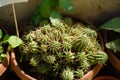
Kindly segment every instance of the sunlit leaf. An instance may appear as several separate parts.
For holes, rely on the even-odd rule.
[[[72,1],[70,0],[59,0],[59,5],[62,10],[63,8],[63,10],[68,12],[71,13],[74,11]]]
[[[113,50],[114,52],[119,51],[120,51],[120,39],[116,39],[116,40],[109,42],[106,44],[106,47]]]
[[[14,36],[10,36],[8,40],[8,42],[12,48],[15,48],[22,44],[24,42],[18,37]]]
[[[41,4],[40,5],[39,9],[41,16],[45,18],[49,18],[51,11],[51,1],[49,0],[42,0]]]
[[[60,13],[58,11],[54,10],[53,10],[50,16],[50,20],[51,22],[54,26],[59,23],[62,17]]]

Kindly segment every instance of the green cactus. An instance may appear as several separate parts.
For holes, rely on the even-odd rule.
[[[73,80],[74,78],[74,73],[71,69],[67,68],[68,69],[64,69],[61,75],[62,79],[65,80]]]
[[[41,73],[42,74],[47,73],[47,72],[50,68],[50,66],[48,64],[44,63],[40,63],[37,67],[32,70],[33,72],[37,72],[36,71]]]
[[[62,44],[63,51],[67,51],[71,50],[72,45],[71,44],[70,42],[66,41],[65,40]]]
[[[79,78],[83,76],[84,75],[84,71],[79,69],[78,68],[75,72],[75,77]]]
[[[73,21],[70,17],[66,17],[65,19],[64,17],[64,21],[63,19],[64,23],[65,23],[69,26],[72,26],[73,22]]]
[[[97,63],[100,64],[105,64],[105,63],[108,59],[108,57],[106,53],[102,51],[99,51],[94,54],[88,54],[87,57],[89,63],[93,65]]]
[[[86,56],[85,52],[78,52],[76,56],[77,60],[81,62],[85,60],[86,60]]]
[[[80,52],[85,50],[85,49],[89,44],[90,40],[89,37],[85,36],[87,35],[83,35],[81,36],[75,40],[73,41],[73,45],[72,49],[75,51],[76,51]]]
[[[106,53],[102,51],[101,45],[98,43],[97,36],[98,36],[96,32],[85,25],[79,22],[74,23],[74,22],[71,18],[68,18],[64,19],[55,25],[53,26],[50,22],[48,23],[44,23],[44,25],[34,29],[27,33],[26,32],[22,38],[25,43],[22,45],[20,47],[21,54],[26,61],[30,61],[30,63],[29,64],[33,66],[34,69],[31,69],[35,72],[39,72],[37,73],[44,75],[45,77],[49,76],[62,78],[64,80],[71,80],[78,79],[84,75],[91,67],[97,64],[104,64],[108,58]],[[64,21],[65,19],[65,23]]]
[[[66,62],[70,62],[74,60],[75,56],[75,53],[74,53],[70,51],[66,52],[65,53],[65,57],[64,55]]]
[[[47,49],[48,45],[43,44],[40,46],[40,50],[43,52],[47,52]]]
[[[42,35],[41,33],[41,39],[38,40],[40,41],[36,40],[40,43],[43,44],[47,44],[50,40],[48,36],[49,35],[43,35],[45,34]]]
[[[33,66],[37,66],[39,62],[40,59],[38,58],[41,58],[37,55],[33,55],[31,59],[30,60],[30,64]]]
[[[88,28],[84,29],[83,34],[84,35],[86,35],[92,39],[92,38],[95,39],[98,37],[97,32],[94,30]]]
[[[54,40],[50,42],[48,48],[48,50],[54,53],[59,51],[59,50],[61,46],[60,42]]]
[[[26,45],[28,45],[28,51],[31,53],[37,53],[39,51],[39,47],[37,43],[38,42],[33,41],[31,42],[30,42]]]
[[[57,58],[53,55],[43,55],[42,58],[44,61],[50,64],[54,64],[54,63],[56,59]]]
[[[48,23],[46,26],[45,24],[42,28],[41,26],[41,32],[44,34],[46,34],[50,32],[51,31],[51,27]]]
[[[87,60],[84,60],[81,64],[81,66],[80,66],[83,71],[89,70],[87,69],[91,66],[90,65]]]
[[[40,20],[39,26],[43,26],[48,24],[49,22],[49,21],[45,19],[41,21]]]

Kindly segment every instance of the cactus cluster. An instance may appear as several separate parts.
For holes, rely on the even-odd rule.
[[[73,19],[66,17],[60,22],[60,23],[54,26],[49,22],[44,24],[43,21],[40,24],[44,25],[41,28],[41,26],[34,29],[29,32],[24,34],[22,38],[24,42],[24,43],[21,47],[20,45],[21,56],[24,57],[23,60],[29,62],[30,65],[33,66],[33,70],[32,68],[31,71],[40,73],[42,76],[43,74],[46,76],[59,77],[59,79],[68,80],[72,80],[77,79],[81,77],[90,69],[91,69],[91,66],[98,64],[103,64],[106,62],[107,58],[106,52],[102,51],[101,45],[98,42],[97,38],[98,36],[95,30],[92,29],[88,27],[85,27],[89,25],[85,25],[78,21],[76,23]]]

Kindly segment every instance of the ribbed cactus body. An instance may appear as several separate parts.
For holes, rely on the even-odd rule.
[[[74,78],[74,72],[72,71],[68,68],[69,69],[64,69],[62,73],[62,79],[65,80],[73,80]]]
[[[76,22],[76,23],[70,18],[66,18],[64,19],[54,26],[49,22],[49,23],[44,22],[44,21],[39,24],[43,26],[41,26],[32,30],[23,36],[23,40],[25,43],[20,48],[21,54],[24,54],[24,56],[27,56],[31,54],[34,55],[38,55],[40,56],[28,57],[27,61],[28,60],[30,61],[30,65],[34,67],[32,68],[35,68],[34,72],[35,71],[39,73],[48,76],[52,76],[49,74],[53,73],[51,74],[60,78],[60,79],[67,80],[73,80],[74,78],[78,78],[83,76],[87,71],[92,66],[96,64],[102,64],[106,62],[107,58],[107,57],[106,53],[102,51],[101,47],[97,40],[98,35],[97,35],[96,31],[87,27],[83,24],[79,22]],[[65,23],[64,21],[65,19]]]

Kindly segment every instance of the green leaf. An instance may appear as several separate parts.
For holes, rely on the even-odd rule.
[[[40,13],[43,18],[49,18],[51,11],[51,1],[49,0],[42,0],[42,1],[39,8]]]
[[[60,8],[70,13],[72,13],[74,11],[72,1],[70,0],[59,0],[59,2]]]
[[[104,24],[100,26],[100,29],[111,30],[115,31],[120,33],[120,17],[116,17],[118,18],[114,18]]]
[[[0,64],[6,56],[6,54],[0,54]]]
[[[42,16],[38,15],[34,17],[33,16],[32,20],[36,25],[40,23],[41,19],[41,17]]]
[[[51,5],[54,10],[58,4],[58,0],[50,0]]]
[[[22,44],[24,42],[18,37],[14,36],[10,36],[8,40],[8,42],[12,48],[15,48]]]
[[[116,39],[116,40],[109,42],[106,44],[106,47],[113,50],[114,52],[119,51],[120,51],[120,39]]]
[[[0,53],[1,55],[4,51],[2,46],[0,46]]]
[[[6,54],[1,54],[0,56],[3,58],[7,57],[6,56]]]
[[[1,29],[0,30],[0,40],[3,36],[3,33]]]
[[[3,41],[4,41],[8,40],[10,36],[7,34],[3,37]]]
[[[50,20],[52,24],[52,25],[56,26],[55,25],[59,23],[62,17],[60,13],[58,11],[54,10],[53,10],[50,16]]]

